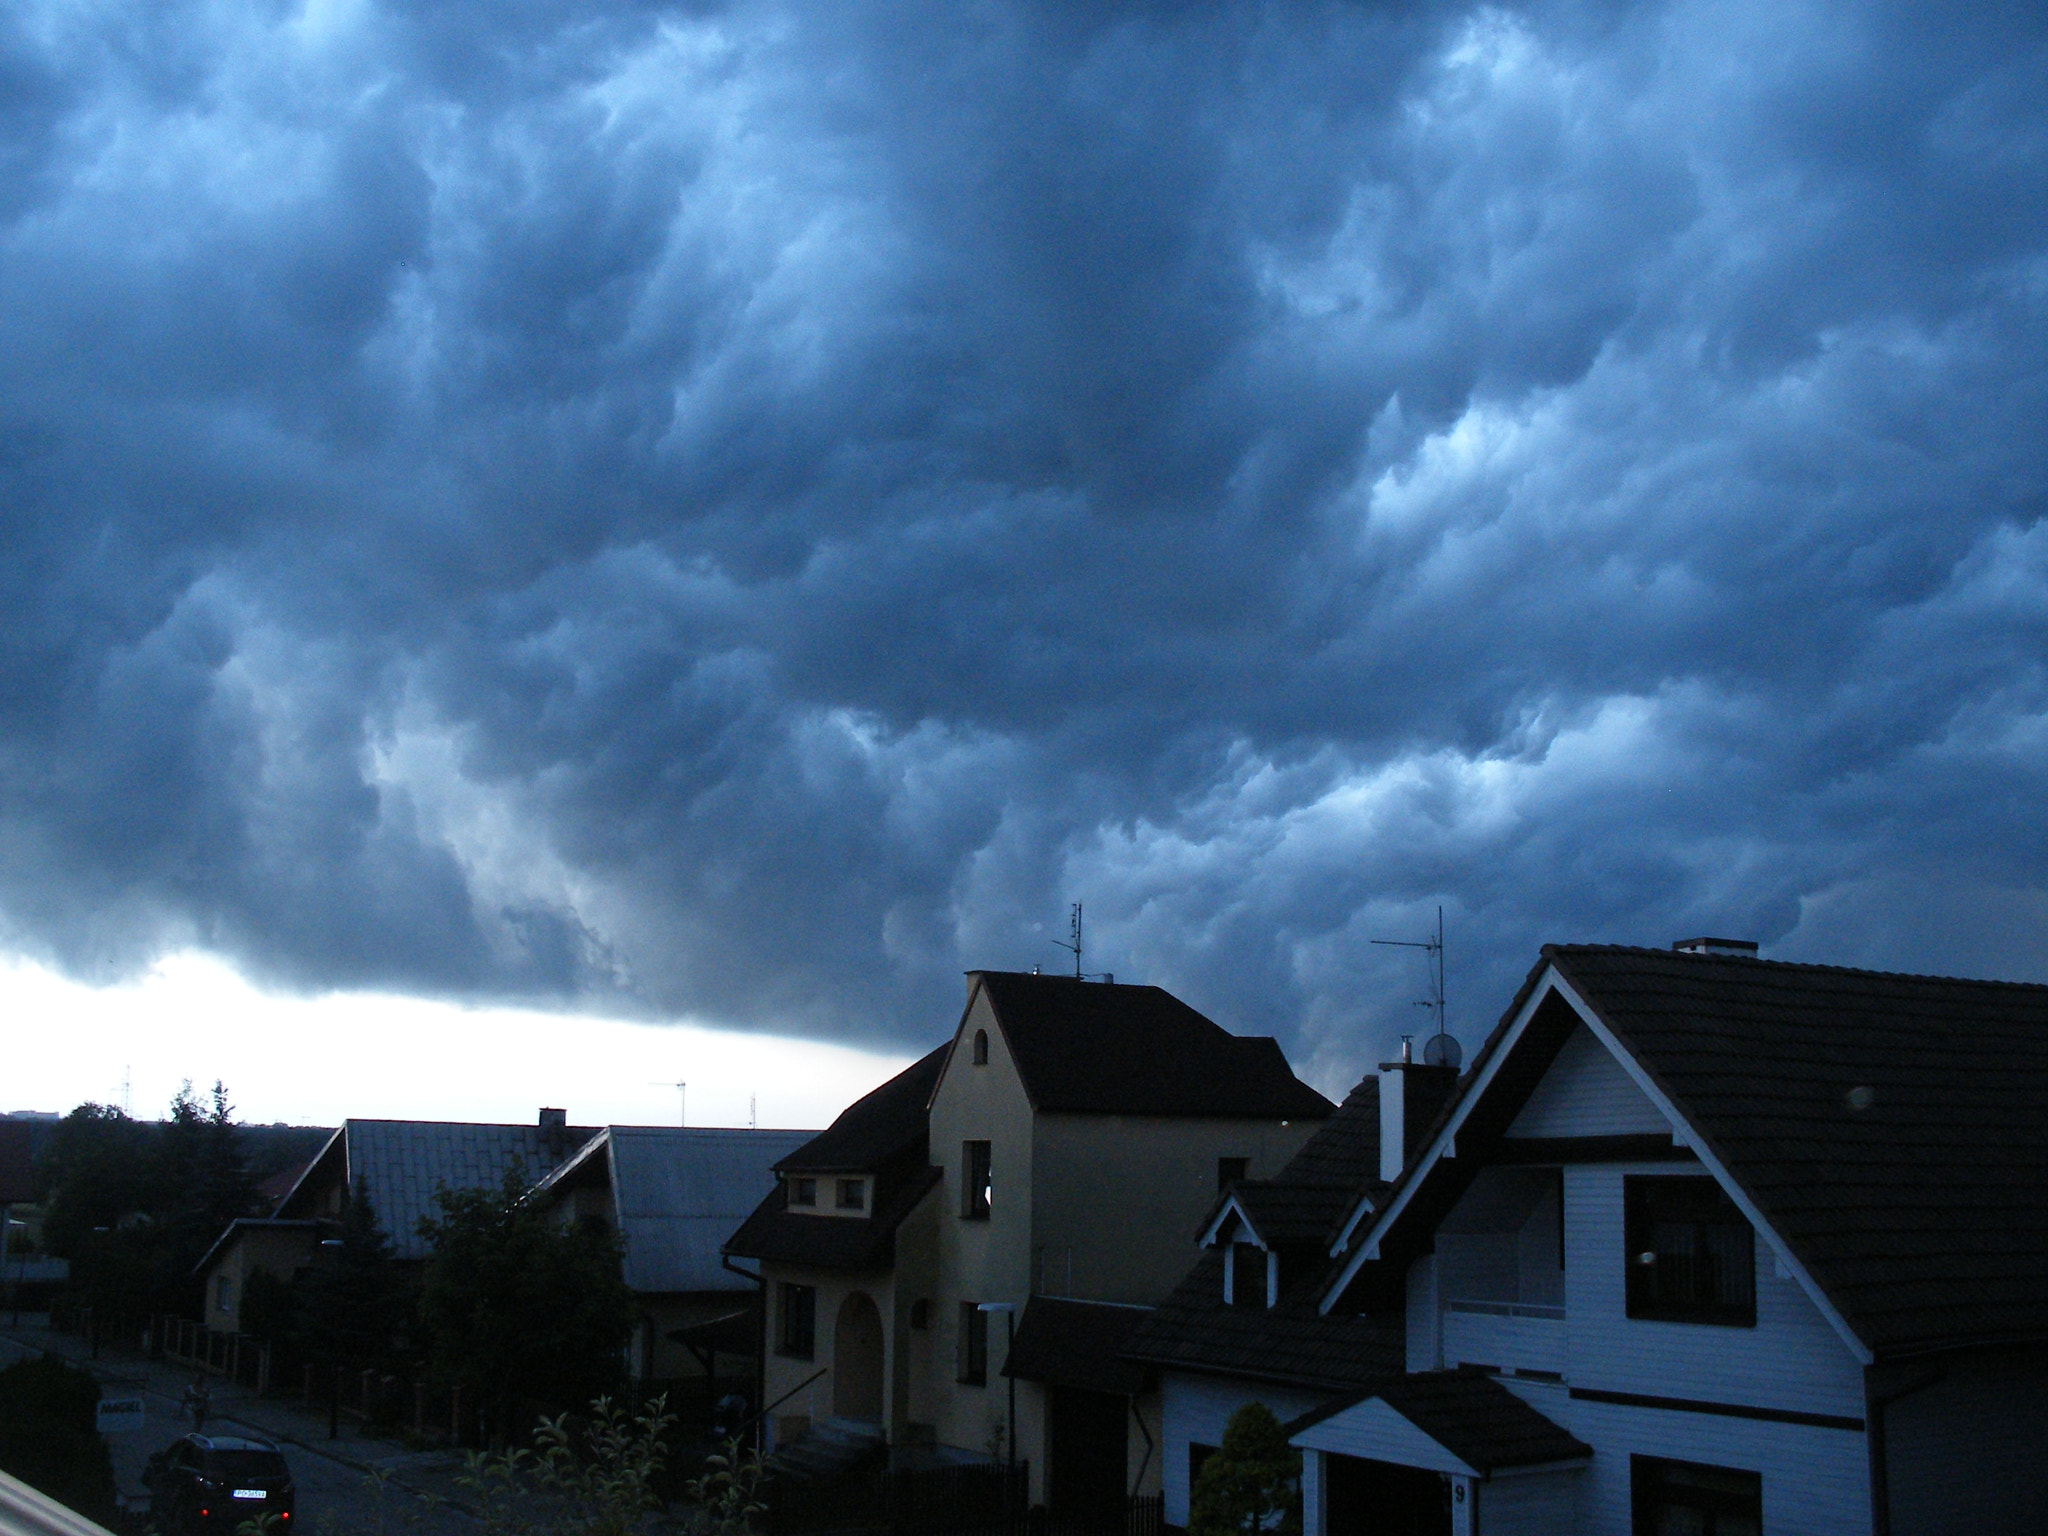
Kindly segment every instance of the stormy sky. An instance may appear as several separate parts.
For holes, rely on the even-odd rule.
[[[2038,4],[1028,5],[23,1],[0,21],[0,951],[102,986],[198,950],[275,992],[365,991],[921,1047],[953,1025],[963,968],[1059,966],[1068,902],[1086,902],[1089,968],[1167,986],[1239,1032],[1274,1033],[1326,1088],[1420,1025],[1421,960],[1369,940],[1420,937],[1445,908],[1453,1028],[1475,1045],[1543,942],[1751,937],[1779,957],[2048,980],[2048,22]]]

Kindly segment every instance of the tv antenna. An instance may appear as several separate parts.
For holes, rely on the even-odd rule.
[[[682,1080],[671,1082],[652,1083],[648,1085],[672,1088],[678,1092],[679,1098],[679,1128],[686,1127],[686,1096],[687,1082]]]
[[[124,1066],[121,1094],[121,1102],[122,1114],[124,1118],[132,1119],[132,1068]]]
[[[758,1129],[757,1105],[758,1093],[750,1093],[749,1122],[749,1129]]]
[[[1429,965],[1430,996],[1413,1004],[1433,1011],[1437,1032],[1424,1044],[1423,1057],[1428,1065],[1458,1067],[1462,1060],[1462,1050],[1458,1042],[1446,1032],[1446,995],[1444,975],[1444,943],[1443,910],[1440,903],[1437,908],[1437,923],[1434,937],[1421,941],[1371,940],[1375,945],[1416,948],[1425,951]]]
[[[1055,938],[1048,941],[1074,954],[1074,977],[1078,980],[1098,980],[1108,983],[1114,983],[1113,973],[1084,973],[1082,966],[1083,944],[1083,903],[1077,902],[1071,904],[1070,919],[1070,940],[1064,941]]]

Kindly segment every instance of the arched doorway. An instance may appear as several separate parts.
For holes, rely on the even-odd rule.
[[[833,1409],[835,1416],[879,1424],[882,1418],[883,1386],[883,1336],[881,1320],[875,1302],[864,1292],[854,1291],[845,1298],[839,1310],[835,1327],[833,1371]]]

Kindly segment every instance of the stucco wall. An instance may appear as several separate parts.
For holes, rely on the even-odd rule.
[[[883,1378],[883,1423],[892,1422],[890,1357],[897,1341],[892,1321],[896,1314],[895,1285],[889,1271],[853,1273],[764,1263],[764,1404],[772,1404],[801,1386],[794,1397],[772,1408],[768,1420],[771,1446],[783,1439],[783,1428],[793,1419],[810,1421],[833,1416],[836,1327],[841,1307],[852,1292],[863,1291],[874,1303],[882,1321],[884,1337]],[[814,1351],[808,1360],[777,1352],[780,1320],[778,1286],[784,1281],[812,1286],[816,1293]]]
[[[1198,1227],[1216,1203],[1218,1159],[1245,1157],[1250,1178],[1273,1177],[1323,1122],[1144,1118],[1043,1114],[1038,1117],[1033,1148],[1033,1247],[1038,1256],[1037,1289],[1047,1294],[1144,1305],[1157,1304],[1180,1280],[1197,1257]]]
[[[1031,1291],[1033,1120],[1016,1068],[985,995],[978,992],[961,1025],[959,1041],[935,1093],[930,1118],[930,1158],[944,1173],[935,1195],[932,1335],[929,1367],[930,1417],[938,1443],[972,1453],[988,1450],[994,1426],[1006,1423],[1007,1399],[1002,1376],[1005,1329],[1001,1316],[990,1316],[987,1385],[978,1387],[957,1382],[962,1303],[1009,1302],[1022,1309]],[[964,1181],[963,1142],[990,1141],[993,1196],[988,1220],[966,1220],[960,1214]],[[1036,1393],[1019,1391],[1019,1456],[1042,1462]],[[990,1044],[986,1066],[973,1066],[971,1046],[976,1030],[987,1030]]]

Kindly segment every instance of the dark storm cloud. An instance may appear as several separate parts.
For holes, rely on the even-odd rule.
[[[1053,963],[1067,900],[1088,901],[1093,964],[1171,986],[1237,1028],[1280,1032],[1331,1087],[1413,1023],[1419,968],[1369,939],[1414,936],[1447,907],[1456,1022],[1474,1039],[1544,938],[1650,941],[1729,930],[1795,957],[2042,977],[2048,594],[2048,41],[2037,9],[1753,6],[375,6],[23,8],[0,40],[0,920],[13,947],[103,977],[196,942],[275,982],[538,999],[911,1043],[946,1027],[963,966]]]

